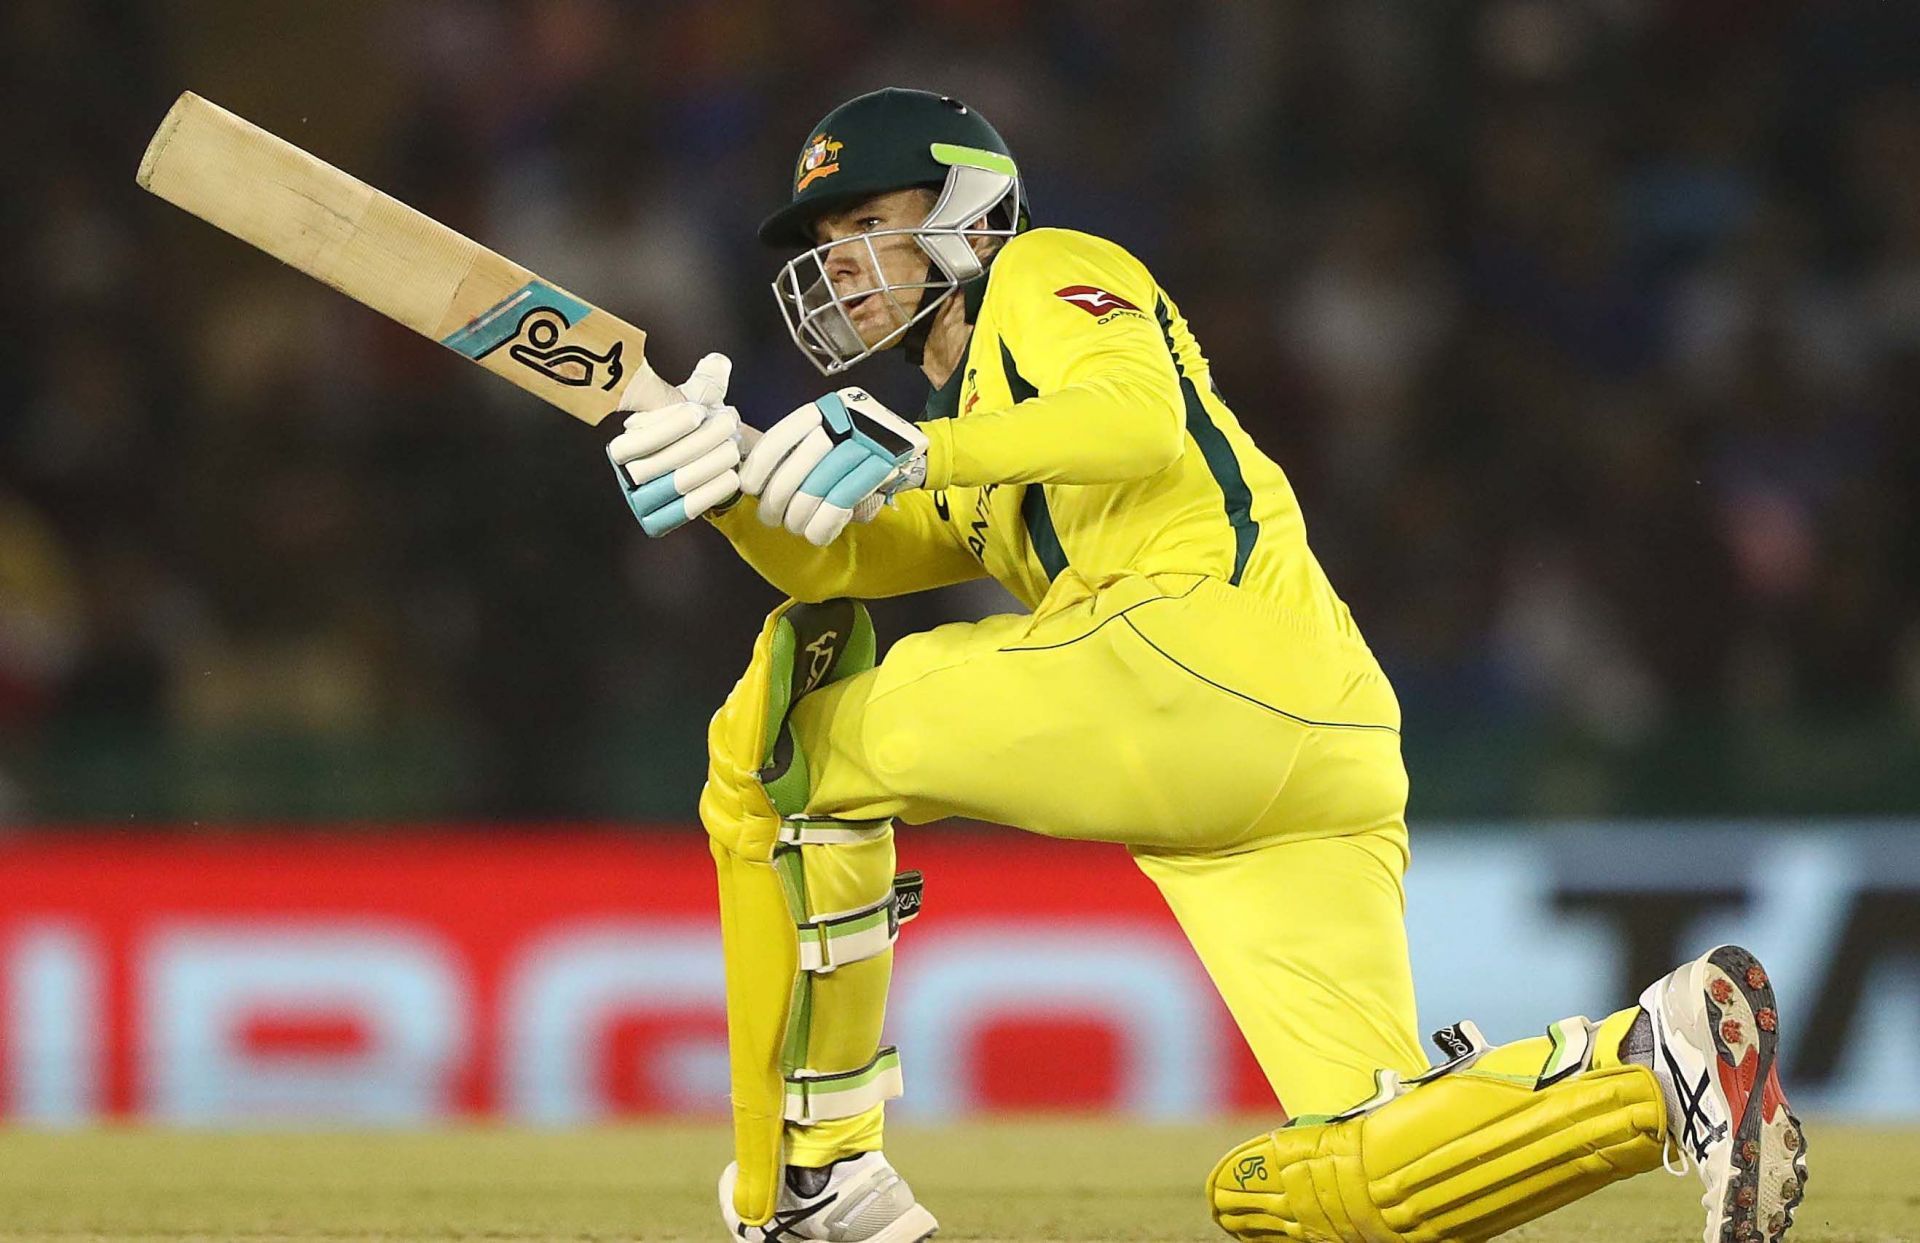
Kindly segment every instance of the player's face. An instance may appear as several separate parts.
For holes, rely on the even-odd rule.
[[[849,318],[865,343],[871,347],[909,321],[925,292],[921,288],[899,288],[926,281],[928,257],[908,233],[895,233],[866,239],[861,235],[913,228],[924,222],[936,199],[931,189],[911,188],[878,194],[847,208],[822,215],[814,224],[816,243],[830,246],[820,262],[836,293],[846,301]],[[882,291],[885,284],[894,286],[890,296]]]

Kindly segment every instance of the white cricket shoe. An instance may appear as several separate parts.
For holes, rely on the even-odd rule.
[[[1789,1108],[1777,1077],[1778,1014],[1768,975],[1750,951],[1722,945],[1649,986],[1639,1000],[1653,1024],[1653,1068],[1667,1098],[1669,1143],[1686,1158],[1691,1157],[1705,1186],[1705,1243],[1778,1243],[1785,1238],[1806,1183],[1805,1132]]]
[[[878,1151],[836,1162],[822,1171],[787,1169],[773,1219],[763,1226],[744,1225],[732,1206],[738,1164],[730,1163],[722,1173],[718,1189],[722,1214],[732,1238],[751,1241],[812,1240],[833,1243],[919,1243],[937,1233],[938,1223],[928,1210],[917,1203],[909,1186]]]

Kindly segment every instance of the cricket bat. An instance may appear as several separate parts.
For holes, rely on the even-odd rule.
[[[144,153],[136,177],[141,187],[480,365],[590,425],[606,418],[630,383],[642,409],[682,400],[680,391],[658,378],[644,359],[643,331],[191,91],[171,106]]]

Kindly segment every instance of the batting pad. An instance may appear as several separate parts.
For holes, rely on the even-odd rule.
[[[735,1208],[744,1222],[759,1226],[772,1218],[789,1149],[804,1158],[852,1139],[878,1138],[878,1106],[900,1093],[899,1055],[879,1042],[898,926],[918,909],[919,879],[914,873],[896,879],[892,822],[826,820],[806,817],[807,759],[784,725],[792,704],[814,688],[872,668],[874,636],[864,608],[848,600],[821,605],[785,604],[767,619],[747,671],[709,727],[710,768],[700,807],[719,877],[736,1155]],[[835,1136],[833,1126],[852,1121],[847,1137]]]
[[[1620,1179],[1660,1165],[1665,1119],[1661,1093],[1650,1070],[1594,1056],[1596,1028],[1570,1019],[1548,1038],[1502,1047],[1384,1093],[1382,1099],[1330,1121],[1302,1120],[1244,1143],[1221,1160],[1208,1180],[1214,1219],[1235,1237],[1305,1239],[1344,1243],[1473,1243],[1512,1229]],[[1502,1063],[1527,1064],[1531,1074],[1496,1070]],[[1572,1072],[1564,1050],[1585,1044]]]

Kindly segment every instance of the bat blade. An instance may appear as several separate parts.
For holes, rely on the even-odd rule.
[[[677,391],[656,376],[645,361],[643,331],[212,102],[186,91],[167,112],[143,156],[135,179],[141,187],[471,360],[586,423],[596,424],[612,411],[626,386],[638,380],[642,406],[652,407],[680,399]]]

